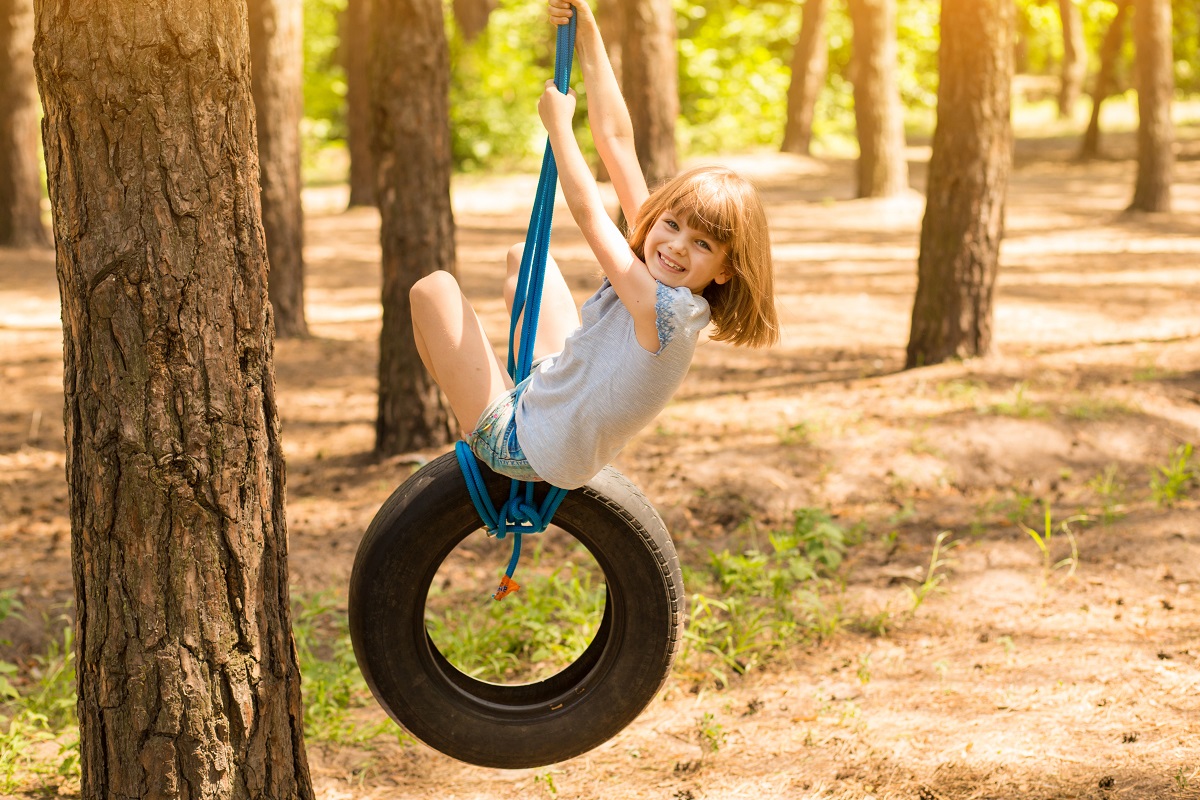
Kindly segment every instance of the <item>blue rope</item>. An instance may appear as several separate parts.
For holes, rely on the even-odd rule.
[[[529,376],[532,370],[534,348],[552,224],[558,174],[551,146],[547,140],[537,190],[526,239],[511,313],[507,369],[515,384],[519,384]],[[490,497],[477,460],[465,441],[456,442],[456,455],[474,505],[489,533],[502,540],[513,533],[513,551],[503,580],[494,598],[500,599],[517,585],[510,583],[520,557],[523,535],[544,532],[568,491],[558,487],[551,487],[539,506],[535,501],[533,482],[512,481],[507,502],[497,508]],[[573,14],[569,24],[558,27],[554,84],[563,94],[568,93],[576,35],[576,21]],[[515,342],[517,326],[523,315],[524,320],[519,343]]]

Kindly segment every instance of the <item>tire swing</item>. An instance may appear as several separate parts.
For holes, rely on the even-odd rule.
[[[397,489],[376,514],[358,548],[349,586],[349,625],[357,662],[374,696],[390,717],[415,737],[447,755],[475,765],[502,768],[534,768],[571,758],[602,744],[635,719],[659,691],[670,672],[680,638],[684,608],[682,580],[677,554],[663,522],[644,495],[617,471],[608,466],[584,486],[569,492],[551,486],[538,506],[533,487],[493,473],[479,463],[462,441],[453,453],[447,453],[422,468]],[[495,597],[497,601],[518,587],[511,580],[519,557],[522,536],[543,531],[551,519],[588,549],[604,574],[607,598],[596,634],[579,658],[558,673],[531,684],[511,685],[482,682],[457,669],[439,650],[426,629],[426,598],[438,569],[456,546],[484,524],[496,538],[513,537],[513,554]],[[547,145],[511,319],[509,369],[517,383],[530,373],[557,176],[553,156]],[[555,84],[565,93],[570,74],[575,20],[558,31]],[[528,312],[515,365],[513,355],[513,333],[523,308]],[[509,496],[497,512],[494,498]]]

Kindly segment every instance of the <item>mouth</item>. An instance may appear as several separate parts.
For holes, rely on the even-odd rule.
[[[684,267],[668,257],[661,252],[657,252],[657,257],[661,266],[670,271],[681,274],[686,271]]]

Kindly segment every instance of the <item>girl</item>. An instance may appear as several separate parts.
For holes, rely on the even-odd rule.
[[[686,172],[650,194],[636,156],[632,125],[592,12],[585,0],[549,0],[550,21],[561,26],[577,13],[577,49],[589,101],[589,122],[598,152],[608,170],[631,232],[627,241],[607,214],[596,184],[572,131],[576,93],[561,94],[549,80],[538,106],[557,162],[561,189],[572,214],[606,276],[599,289],[582,307],[582,323],[558,266],[548,258],[534,356],[539,362],[523,385],[515,387],[452,274],[440,270],[418,281],[411,293],[415,340],[422,360],[447,397],[473,452],[496,472],[521,480],[543,480],[568,490],[583,485],[615,457],[629,439],[658,416],[686,375],[701,331],[712,321],[715,339],[753,346],[771,345],[779,339],[766,213],[753,186],[724,168],[701,168]],[[521,244],[509,251],[505,297],[511,311],[521,258]]]

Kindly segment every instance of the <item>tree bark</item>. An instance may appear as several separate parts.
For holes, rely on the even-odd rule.
[[[791,78],[787,95],[787,116],[781,152],[809,155],[811,151],[812,128],[816,103],[824,86],[828,62],[828,49],[825,33],[825,19],[829,0],[804,0],[799,33],[791,64]]]
[[[298,337],[307,335],[304,305],[303,221],[299,126],[303,111],[302,83],[303,79],[302,0],[248,0],[253,95],[255,103],[260,162],[262,215],[270,264],[269,293],[274,310],[276,334],[281,337]]]
[[[1139,121],[1137,141],[1138,163],[1134,195],[1129,209],[1150,212],[1169,212],[1174,158],[1173,148],[1175,137],[1171,113],[1174,85],[1172,46],[1172,12],[1170,0],[1136,0],[1133,24],[1136,54],[1135,61],[1135,79],[1138,99]]]
[[[0,0],[0,246],[9,247],[43,246],[50,242],[41,220],[41,186],[37,156],[39,145],[38,123],[39,109],[33,66],[33,0]]]
[[[651,189],[674,176],[678,170],[675,130],[679,109],[675,19],[671,0],[619,0],[623,4],[622,82],[634,129],[636,151],[642,168]]]
[[[909,368],[939,363],[950,358],[988,354],[992,340],[993,296],[1000,244],[1003,234],[1005,201],[1012,156],[1010,109],[1015,5],[1009,0],[942,0],[937,117],[928,176],[927,205],[921,230],[917,288],[905,366]]]
[[[1113,94],[1116,88],[1116,69],[1124,37],[1126,19],[1132,6],[1132,0],[1116,0],[1116,13],[1109,26],[1102,41],[1099,54],[1100,63],[1092,93],[1092,107],[1089,122],[1082,140],[1079,158],[1085,160],[1095,158],[1099,155],[1100,130],[1099,125],[1100,112],[1103,101]]]
[[[454,435],[452,417],[442,395],[420,361],[412,329],[409,292],[416,280],[438,269],[455,271],[455,228],[450,199],[451,153],[449,118],[449,57],[441,0],[374,0],[371,48],[371,110],[374,155],[380,177],[378,198],[381,215],[383,328],[381,335],[376,450],[381,456],[450,443]]]
[[[453,0],[453,13],[465,40],[469,43],[485,31],[491,13],[496,7],[496,0]]]
[[[371,0],[347,0],[340,33],[347,83],[347,141],[350,159],[349,176],[350,192],[349,207],[377,206],[376,175],[371,147],[368,56],[371,20]]]
[[[1070,118],[1081,94],[1087,71],[1087,52],[1083,29],[1082,15],[1076,0],[1059,0],[1059,5],[1064,51],[1058,100],[1059,118]]]
[[[897,80],[897,47],[895,13],[895,0],[849,0],[854,39],[853,72],[855,115],[860,154],[857,165],[858,197],[886,197],[900,194],[909,187],[902,111]]]
[[[272,318],[267,296],[267,257],[261,223],[246,8],[236,3],[37,0],[36,68],[45,114],[43,127],[64,329],[65,436],[77,621],[76,659],[83,797],[313,798],[304,747],[300,677],[290,629],[284,470],[274,385]]]

